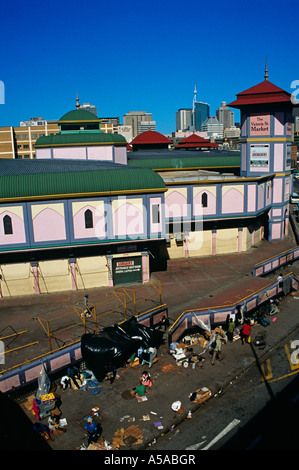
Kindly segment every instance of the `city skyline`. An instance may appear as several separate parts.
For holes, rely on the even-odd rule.
[[[41,9],[39,3],[34,1],[27,5],[17,0],[13,8],[8,4],[2,6],[0,81],[4,84],[4,96],[0,106],[0,126],[18,126],[21,121],[40,116],[47,120],[57,120],[66,112],[75,108],[77,92],[81,104],[88,102],[96,106],[99,117],[118,116],[122,122],[124,115],[130,111],[144,111],[151,113],[156,125],[156,131],[166,134],[175,131],[175,114],[178,109],[192,107],[195,85],[197,89],[197,100],[210,104],[210,115],[214,116],[222,101],[229,103],[235,100],[236,94],[264,80],[265,61],[268,66],[269,80],[290,93],[294,93],[298,87],[299,73],[295,58],[296,30],[291,18],[296,18],[299,9],[297,0],[262,2],[254,0],[248,6],[234,0],[226,4],[217,1],[210,4],[192,0],[184,9],[178,1],[151,2],[150,7],[133,1],[128,4],[117,0],[110,5],[91,1],[85,9],[78,1],[51,2],[51,9]],[[235,112],[235,121],[239,123],[239,112]]]

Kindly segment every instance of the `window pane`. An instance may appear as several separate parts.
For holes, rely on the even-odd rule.
[[[13,233],[12,228],[12,223],[11,216],[10,218],[7,214],[5,217],[4,215],[3,222],[4,230],[4,234],[11,234]]]
[[[160,208],[159,204],[155,204],[153,205],[152,206],[152,223],[159,223],[160,221]]]
[[[93,215],[91,211],[91,210],[87,209],[89,210],[86,210],[84,215],[85,217],[85,228],[93,228]]]

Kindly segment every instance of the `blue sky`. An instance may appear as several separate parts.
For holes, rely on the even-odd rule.
[[[88,102],[97,106],[99,117],[119,116],[121,124],[125,113],[135,110],[151,112],[156,124],[156,131],[163,133],[175,132],[175,113],[179,108],[192,107],[194,86],[197,86],[197,100],[209,103],[212,116],[222,101],[233,102],[236,94],[264,80],[265,60],[267,56],[270,81],[292,93],[291,82],[299,79],[299,71],[296,46],[298,42],[297,26],[299,7],[299,0],[252,0],[248,2],[236,1],[193,0],[186,2],[176,0],[126,1],[101,1],[53,0],[44,6],[43,2],[32,0],[28,2],[17,0],[13,3],[1,2],[0,11],[1,20],[0,37],[0,79],[5,85],[5,103],[0,105],[0,126],[17,126],[21,120],[28,120],[32,117],[41,116],[46,119],[59,119],[62,115],[75,107],[76,91],[81,103]],[[235,120],[239,121],[239,112],[235,111]]]

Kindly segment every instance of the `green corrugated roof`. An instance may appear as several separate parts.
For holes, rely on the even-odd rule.
[[[119,134],[113,134],[96,132],[90,133],[67,133],[45,136],[38,138],[35,143],[35,148],[42,147],[60,146],[69,145],[89,145],[93,144],[97,145],[127,145],[125,137]]]
[[[89,195],[95,195],[101,193],[126,194],[148,192],[158,192],[166,190],[165,184],[162,178],[156,173],[149,169],[131,168],[126,167],[122,168],[116,167],[108,169],[107,166],[102,169],[88,169],[79,171],[45,172],[24,172],[23,174],[10,172],[0,176],[0,199],[27,199],[55,197],[56,198],[68,196]]]
[[[82,122],[87,121],[92,122],[100,122],[100,120],[96,115],[89,111],[81,109],[76,109],[68,112],[62,116],[58,122],[58,124],[60,123],[75,122]]]
[[[205,157],[180,157],[180,155],[174,155],[173,158],[155,158],[133,159],[135,158],[128,153],[128,166],[138,166],[143,168],[147,168],[155,170],[172,169],[182,169],[186,168],[193,169],[197,169],[204,168],[202,169],[225,168],[240,167],[240,155],[238,152],[235,156],[213,157],[209,156]]]

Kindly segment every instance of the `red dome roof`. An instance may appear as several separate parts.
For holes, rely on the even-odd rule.
[[[172,144],[172,141],[170,140],[162,134],[155,131],[153,131],[149,130],[142,133],[135,137],[130,143],[131,145],[138,144]]]
[[[204,147],[208,148],[209,147],[214,148],[218,148],[218,144],[210,142],[208,139],[205,139],[195,134],[191,134],[191,135],[179,141],[175,148],[193,148]]]

